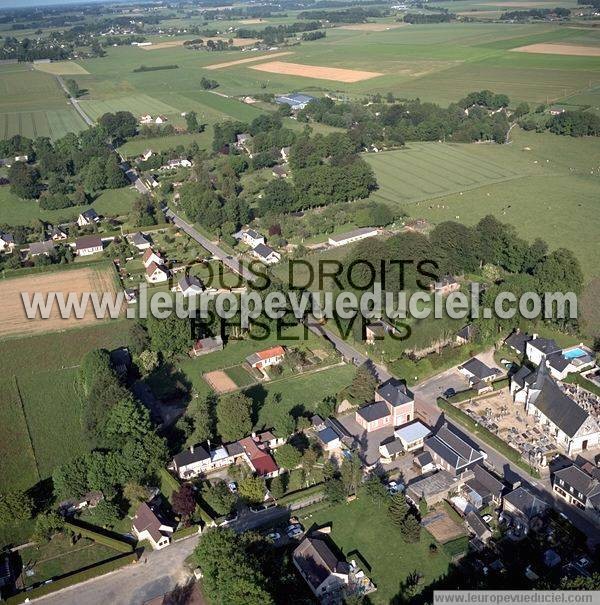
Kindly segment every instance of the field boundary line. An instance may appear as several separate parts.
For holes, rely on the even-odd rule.
[[[23,416],[25,422],[25,426],[27,430],[28,439],[35,467],[37,479],[39,482],[41,479],[41,477],[32,437],[30,428],[22,397],[17,378],[17,376],[13,374],[13,378],[17,395]]]

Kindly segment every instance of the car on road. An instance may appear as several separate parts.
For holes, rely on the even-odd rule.
[[[237,486],[236,482],[229,482],[227,486],[230,492],[234,494],[237,493]]]
[[[454,396],[456,393],[455,389],[451,387],[444,391],[443,396],[447,398],[450,397]]]

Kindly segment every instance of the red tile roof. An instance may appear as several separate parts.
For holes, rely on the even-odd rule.
[[[273,357],[278,356],[285,355],[285,351],[282,346],[278,345],[269,349],[257,352],[256,355],[262,360],[269,359]]]

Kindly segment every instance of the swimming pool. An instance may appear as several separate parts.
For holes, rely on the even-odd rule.
[[[568,360],[569,360],[581,357],[587,355],[586,351],[585,351],[580,348],[575,348],[563,353],[563,357]]]

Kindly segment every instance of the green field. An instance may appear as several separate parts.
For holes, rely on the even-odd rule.
[[[477,145],[426,143],[409,143],[406,150],[364,155],[375,170],[380,187],[372,197],[404,208],[411,217],[424,218],[435,224],[450,219],[472,225],[487,214],[495,214],[500,220],[514,224],[521,236],[531,241],[537,237],[545,239],[551,248],[564,247],[571,248],[578,257],[587,278],[598,275],[597,259],[600,252],[600,241],[597,236],[600,223],[597,191],[600,184],[600,141],[593,138],[581,139],[521,131],[517,128],[512,131],[510,145]]]
[[[0,138],[6,138],[19,134],[32,138],[39,136],[45,136],[55,139],[59,138],[70,132],[77,132],[85,128],[85,123],[69,103],[53,75],[41,72],[22,64],[0,65]]]
[[[90,204],[83,206],[77,206],[56,210],[43,210],[39,208],[37,201],[21,199],[11,193],[10,187],[0,187],[0,216],[2,221],[12,225],[30,225],[34,220],[39,219],[55,224],[74,220],[83,211],[89,208]],[[132,203],[137,195],[137,191],[132,188],[127,187],[120,189],[103,191],[92,204],[98,214],[116,216],[128,214]]]
[[[173,116],[178,113],[175,108],[163,102],[144,94],[134,94],[129,96],[107,100],[84,100],[80,101],[80,105],[86,114],[95,120],[106,113],[120,111],[128,111],[137,117],[147,113],[155,117],[159,114],[163,114],[169,116]]]
[[[122,321],[63,332],[10,340],[4,344],[10,347],[11,355],[5,357],[3,364],[4,376],[0,385],[4,394],[0,408],[0,458],[4,461],[0,467],[0,490],[17,488],[24,489],[30,488],[41,479],[50,476],[55,466],[86,450],[87,446],[79,420],[79,399],[76,393],[74,381],[81,357],[90,349],[104,347],[110,349],[127,344],[126,323]],[[5,537],[0,533],[0,541]]]
[[[493,183],[511,180],[526,174],[527,166],[508,166],[498,156],[497,161],[489,154],[481,153],[476,145],[455,145],[435,143],[410,143],[407,149],[396,151],[368,154],[364,156],[375,172],[379,186],[373,198],[393,205],[430,199],[451,193],[469,190]]]
[[[0,408],[0,439],[2,458],[3,462],[0,468],[0,491],[11,488],[25,489],[36,483],[39,478],[36,462],[16,381],[14,376],[6,376],[0,382],[0,387],[2,394],[2,404]]]
[[[399,529],[389,520],[384,507],[378,507],[370,502],[366,497],[361,497],[353,502],[341,504],[313,513],[310,518],[301,519],[306,527],[332,525],[331,538],[346,559],[355,559],[358,564],[377,587],[377,591],[367,596],[374,605],[387,605],[391,603],[402,602],[401,585],[411,573],[417,572],[421,577],[420,585],[421,591],[447,572],[450,560],[442,547],[438,546],[437,552],[432,555],[429,550],[429,545],[436,541],[425,531],[421,531],[421,541],[417,544],[406,544],[403,540]]]
[[[18,381],[28,425],[41,478],[49,477],[55,467],[86,451],[90,447],[82,435],[80,419],[80,401],[75,389],[76,369],[59,369],[48,372],[41,372],[27,377],[21,376]]]

